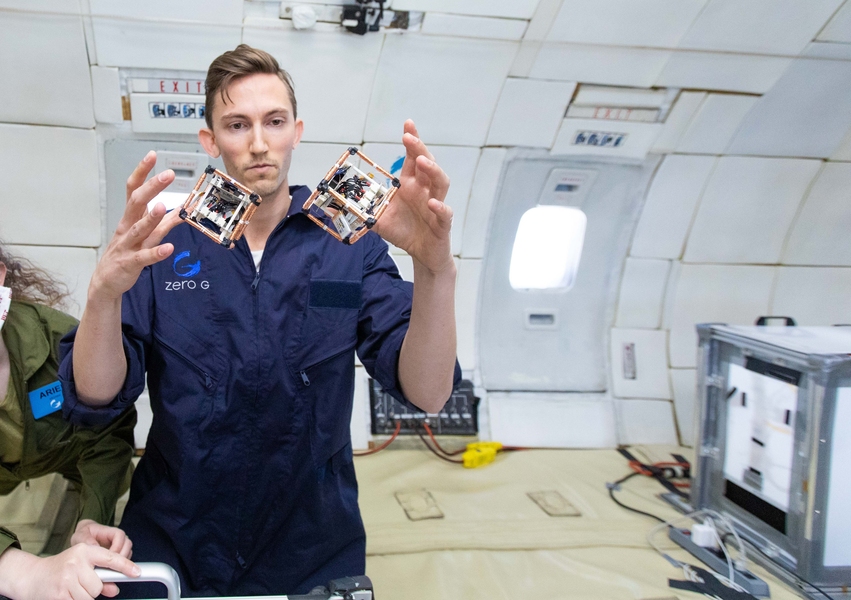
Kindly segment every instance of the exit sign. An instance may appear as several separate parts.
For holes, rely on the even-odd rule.
[[[160,78],[135,78],[131,80],[131,91],[145,93],[182,94],[204,95],[206,92],[205,81],[201,79],[182,79]]]

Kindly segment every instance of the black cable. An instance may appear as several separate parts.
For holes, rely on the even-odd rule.
[[[422,434],[418,429],[417,434],[425,446],[434,454],[440,458],[448,462],[455,464],[463,464],[463,460],[458,460],[445,456],[441,454],[430,445]]]
[[[641,474],[637,472],[633,472],[613,483],[607,485],[610,497],[616,504],[629,511],[652,518],[662,523],[667,523],[667,521],[657,516],[626,505],[619,501],[614,495],[614,490],[619,488],[620,485],[631,478]]]
[[[816,590],[829,600],[833,600],[835,599],[820,588],[776,561],[769,555],[750,541],[743,539],[743,542],[763,556],[767,559],[771,561],[772,565],[775,565],[787,573],[798,581],[810,586]],[[732,533],[727,533],[721,536],[722,541],[726,546],[728,537],[735,537]],[[741,552],[741,548],[739,548],[739,552]]]

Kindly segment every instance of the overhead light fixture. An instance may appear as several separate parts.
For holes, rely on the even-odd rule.
[[[579,208],[548,205],[539,205],[525,212],[520,220],[514,242],[509,269],[509,281],[514,290],[570,290],[575,282],[581,257],[587,220],[586,215]]]

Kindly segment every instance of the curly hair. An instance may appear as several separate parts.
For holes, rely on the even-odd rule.
[[[11,255],[0,240],[0,260],[7,268],[4,286],[12,289],[13,299],[21,301],[45,305],[55,308],[63,306],[69,295],[69,291],[65,285],[55,280],[50,274],[34,265],[28,260]]]

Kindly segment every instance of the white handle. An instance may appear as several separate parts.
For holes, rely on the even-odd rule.
[[[104,583],[109,582],[119,583],[122,582],[158,582],[164,584],[167,589],[167,596],[168,600],[180,600],[180,582],[177,574],[172,567],[163,563],[136,563],[142,574],[138,577],[129,577],[119,572],[107,569],[100,568],[96,568],[95,572]]]

